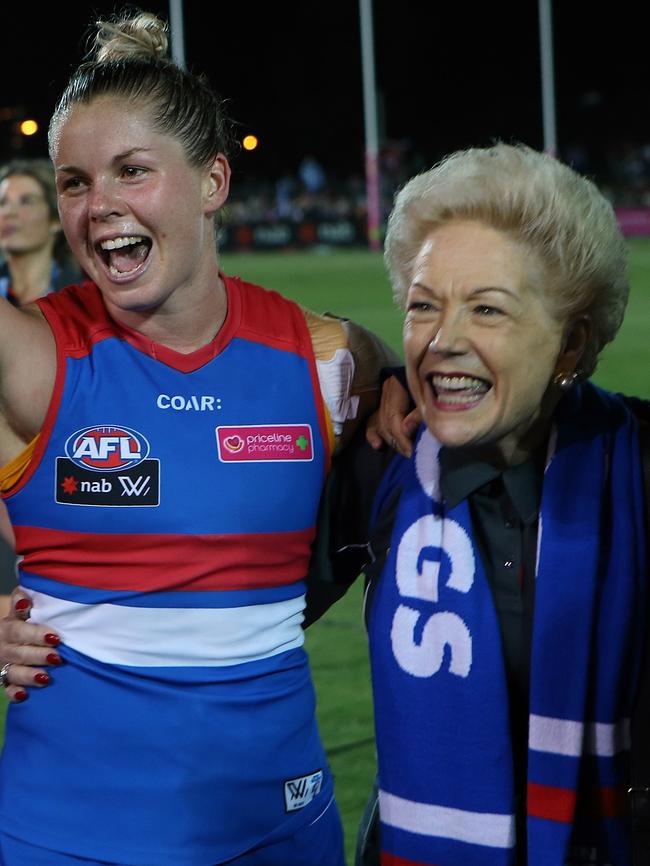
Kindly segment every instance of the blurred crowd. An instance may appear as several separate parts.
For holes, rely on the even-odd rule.
[[[307,220],[350,218],[364,220],[366,213],[366,178],[360,173],[341,176],[330,166],[325,166],[312,156],[306,156],[293,174],[285,174],[275,179],[248,177],[233,184],[226,220],[232,226],[250,223],[285,221],[297,223]],[[615,207],[650,207],[650,142],[619,141],[602,154],[592,154],[582,145],[573,144],[566,147],[559,157],[580,172],[592,177]],[[421,156],[413,153],[408,142],[388,142],[380,154],[380,200],[382,219],[390,212],[395,192],[414,174],[429,167]]]
[[[366,180],[362,171],[343,175],[332,166],[323,164],[312,155],[306,155],[293,172],[275,178],[235,173],[225,217],[226,224],[234,227],[243,225],[281,222],[297,224],[307,221],[348,219],[362,223],[366,220]],[[591,152],[582,144],[568,144],[560,154],[560,158],[578,171],[593,178],[614,206],[624,208],[650,208],[650,142],[620,140],[599,153]],[[413,175],[428,168],[429,164],[422,156],[414,151],[409,141],[388,141],[382,149],[379,158],[379,196],[381,217],[384,222],[391,209],[395,192]],[[35,165],[43,164],[44,160],[34,160]],[[0,243],[0,264],[3,258]]]
[[[361,172],[342,175],[329,166],[324,165],[312,155],[306,155],[297,167],[295,173],[282,175],[276,179],[252,177],[237,178],[231,189],[226,219],[233,226],[249,223],[284,221],[299,223],[305,220],[356,219],[364,220],[366,215],[366,178]],[[423,160],[412,153],[407,142],[396,141],[386,143],[379,156],[379,197],[382,220],[386,218],[391,209],[395,191],[415,173],[428,167]]]
[[[604,180],[603,189],[615,204],[622,207],[650,207],[650,142],[639,144],[633,142],[621,141],[610,151],[609,156],[606,176]]]

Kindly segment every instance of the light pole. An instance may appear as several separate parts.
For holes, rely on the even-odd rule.
[[[170,25],[171,39],[172,57],[175,63],[182,69],[186,68],[184,32],[183,4],[183,0],[170,0],[169,6],[170,10]]]
[[[557,140],[554,72],[554,59],[552,25],[552,0],[538,0],[541,68],[543,120],[544,150],[554,156],[557,156]]]
[[[359,0],[362,61],[365,140],[365,160],[367,215],[367,232],[369,249],[380,250],[380,206],[379,183],[379,150],[373,37],[372,0]]]

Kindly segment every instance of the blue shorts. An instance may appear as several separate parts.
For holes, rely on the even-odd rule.
[[[323,812],[310,824],[291,837],[263,845],[223,864],[205,864],[205,866],[307,866],[346,866],[345,862],[341,821],[335,801],[332,799]],[[112,863],[76,857],[34,846],[0,832],[0,866],[130,866],[130,864]]]

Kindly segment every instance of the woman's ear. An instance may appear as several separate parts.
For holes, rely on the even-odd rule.
[[[231,171],[227,158],[222,154],[217,154],[209,168],[206,171],[204,182],[204,205],[206,214],[212,214],[221,208],[227,199],[229,191],[229,187]]]
[[[588,316],[584,315],[570,322],[567,327],[564,338],[563,346],[556,363],[556,375],[570,376],[579,372],[581,359],[592,337],[593,327],[591,320]]]

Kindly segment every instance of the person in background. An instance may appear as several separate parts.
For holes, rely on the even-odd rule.
[[[81,273],[72,256],[62,231],[58,216],[54,171],[49,159],[24,159],[13,160],[0,167],[0,295],[15,305],[27,304],[42,296],[79,280]],[[0,503],[0,616],[6,615],[9,604],[9,592],[16,586],[14,543],[13,534],[4,505]]]
[[[32,670],[29,646],[1,657],[0,680],[11,700],[0,767],[0,862],[5,866],[216,866],[343,866],[342,833],[331,776],[315,720],[315,702],[302,630],[305,584],[318,506],[331,457],[377,400],[378,370],[391,358],[383,344],[352,323],[312,314],[279,295],[221,272],[214,224],[228,196],[230,125],[208,83],[168,59],[166,25],[148,12],[97,23],[95,54],[75,71],[52,116],[49,135],[62,227],[88,281],[46,296],[27,312],[0,300],[0,388],[9,433],[0,436],[0,483],[16,535],[21,587],[34,624],[22,623],[43,641],[55,683],[44,668]]]
[[[0,296],[19,306],[78,281],[82,273],[73,258],[61,228],[57,208],[56,188],[53,167],[49,159],[16,159],[0,167]]]
[[[627,248],[611,206],[593,183],[550,156],[521,145],[498,145],[458,152],[409,181],[397,195],[387,229],[385,257],[396,299],[403,310],[407,392],[392,377],[368,442],[388,441],[404,453],[389,460],[368,448],[343,452],[330,505],[333,516],[332,551],[369,545],[366,604],[376,724],[379,838],[363,827],[358,865],[442,864],[452,866],[629,866],[644,841],[633,832],[627,791],[632,785],[631,751],[647,738],[635,712],[647,637],[648,577],[647,557],[648,505],[642,469],[650,464],[648,403],[607,392],[590,382],[602,349],[617,335],[628,299]],[[411,444],[402,422],[412,398],[420,424]],[[371,511],[368,515],[368,489],[377,488]],[[648,862],[647,844],[635,864]]]

